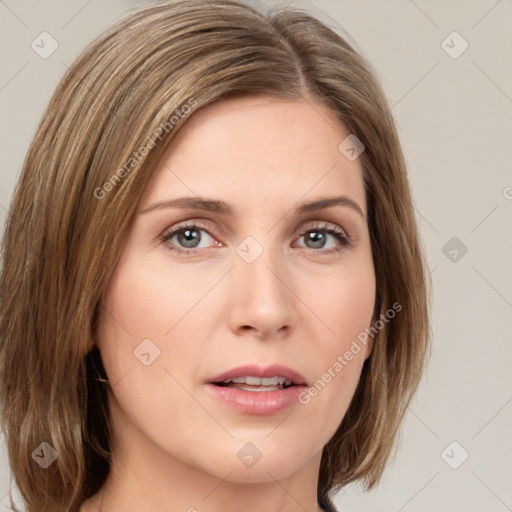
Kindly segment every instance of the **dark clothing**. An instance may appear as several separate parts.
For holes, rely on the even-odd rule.
[[[334,505],[328,497],[324,496],[320,497],[319,496],[318,502],[319,506],[326,512],[338,512]]]

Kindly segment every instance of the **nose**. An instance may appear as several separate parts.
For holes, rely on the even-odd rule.
[[[238,335],[248,334],[263,339],[279,338],[288,335],[293,331],[298,318],[296,308],[298,300],[293,291],[293,285],[290,271],[286,264],[284,255],[280,255],[275,251],[266,249],[252,262],[242,256],[235,254],[233,270],[229,274],[229,304],[228,319],[231,330]]]

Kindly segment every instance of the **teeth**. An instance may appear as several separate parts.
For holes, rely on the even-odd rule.
[[[247,376],[246,378],[245,376],[245,383],[248,385],[261,385],[263,379],[262,379],[258,377]],[[266,379],[264,380],[268,380],[270,379]]]
[[[235,383],[246,383],[245,381],[245,377],[239,377],[237,378],[233,378],[231,381]]]
[[[257,386],[259,387],[253,386],[240,386],[240,385],[235,388],[237,389],[255,392],[272,391],[281,390],[282,388],[276,385],[277,386]]]
[[[279,376],[275,376],[270,378],[263,378],[251,376],[243,376],[245,377],[240,377],[223,380],[226,384],[231,382],[241,384],[253,385],[254,386],[261,385],[266,386],[281,385],[285,385],[290,386],[292,383],[292,381]]]

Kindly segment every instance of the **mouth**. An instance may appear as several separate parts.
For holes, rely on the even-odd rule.
[[[207,391],[224,405],[246,414],[259,415],[270,415],[278,413],[297,403],[299,394],[306,389],[307,383],[303,376],[291,369],[282,365],[273,365],[266,367],[262,367],[255,365],[246,365],[228,371],[214,377],[205,382]]]
[[[249,364],[226,371],[212,378],[207,382],[222,387],[228,387],[250,391],[271,391],[284,389],[294,386],[308,386],[305,378],[298,372],[284,365],[275,364],[264,367],[253,364]]]

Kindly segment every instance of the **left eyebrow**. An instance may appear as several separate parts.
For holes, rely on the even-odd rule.
[[[333,197],[322,198],[309,203],[305,203],[299,206],[295,211],[296,214],[300,214],[325,209],[334,206],[339,205],[346,206],[352,209],[358,213],[365,220],[365,216],[359,205],[353,200],[347,196],[337,196]]]
[[[197,197],[183,197],[179,198],[166,200],[154,203],[139,213],[143,214],[157,209],[170,208],[177,208],[199,210],[207,211],[227,216],[233,216],[235,212],[234,208],[224,201],[220,200]],[[301,204],[295,210],[295,214],[302,214],[314,211],[318,211],[339,205],[348,207],[355,210],[364,220],[365,216],[359,205],[352,199],[346,196],[331,197],[321,198],[311,202]]]

